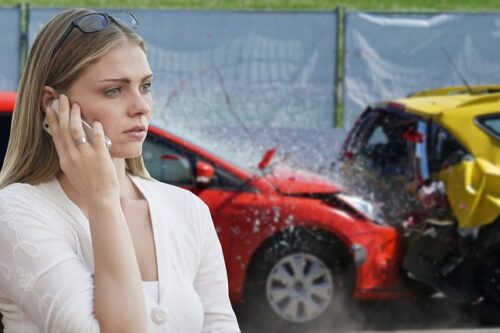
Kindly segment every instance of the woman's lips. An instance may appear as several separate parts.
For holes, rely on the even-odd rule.
[[[138,131],[129,131],[125,132],[126,135],[130,137],[135,138],[141,139],[145,137],[147,133],[145,130],[142,130]]]
[[[124,132],[127,136],[136,139],[143,139],[146,135],[147,134],[146,127],[143,125],[137,125],[125,131]]]

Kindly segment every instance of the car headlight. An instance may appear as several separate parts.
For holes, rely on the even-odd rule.
[[[367,201],[360,197],[350,195],[343,193],[338,193],[337,197],[368,218],[380,225],[388,225],[384,220],[383,214],[379,207]]]

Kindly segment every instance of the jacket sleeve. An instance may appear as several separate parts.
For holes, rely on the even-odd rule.
[[[222,249],[218,237],[207,206],[200,200],[198,209],[199,213],[200,231],[201,242],[200,265],[195,280],[195,287],[201,300],[204,311],[204,319],[202,332],[219,333],[240,333],[238,323],[229,299],[227,274]]]
[[[62,216],[33,197],[4,195],[0,193],[0,290],[3,296],[20,308],[26,317],[44,332],[99,332],[99,326],[94,314],[94,284],[91,270],[77,255],[77,236],[70,228],[64,227]]]

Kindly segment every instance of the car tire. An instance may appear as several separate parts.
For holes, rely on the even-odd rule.
[[[271,332],[306,331],[311,327],[318,328],[318,326],[339,327],[335,321],[348,314],[352,307],[351,297],[354,280],[349,253],[341,242],[327,233],[301,229],[296,229],[282,234],[266,244],[257,254],[250,267],[246,283],[245,298],[238,310],[240,314],[248,317],[245,321],[249,329],[253,328],[260,331]]]

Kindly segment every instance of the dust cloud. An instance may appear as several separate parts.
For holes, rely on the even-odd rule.
[[[470,309],[453,304],[441,298],[420,298],[418,299],[411,299],[387,301],[366,301],[356,302],[354,306],[351,306],[348,312],[339,317],[327,314],[319,318],[317,322],[312,325],[283,325],[267,330],[265,323],[259,322],[259,318],[252,317],[252,313],[242,313],[235,307],[242,333],[321,333],[344,332],[356,332],[367,331],[386,332],[404,330],[451,329],[473,329],[481,326]]]

